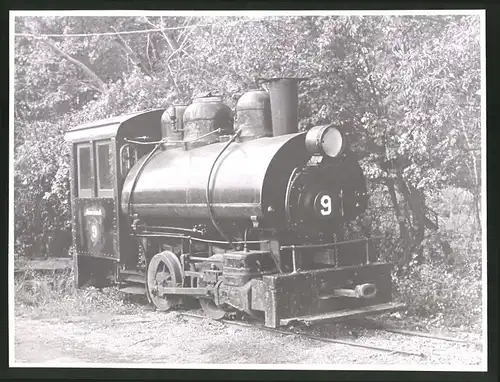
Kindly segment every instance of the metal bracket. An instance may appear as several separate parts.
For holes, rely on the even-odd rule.
[[[309,160],[308,165],[312,166],[316,166],[320,165],[323,159],[323,156],[321,155],[313,155]]]
[[[249,217],[251,218],[253,226],[253,228],[258,228],[259,226],[259,224],[257,216],[253,216]]]
[[[299,259],[299,254],[297,253],[295,245],[292,245],[292,262],[293,268],[292,273],[297,273],[298,271],[297,263]]]
[[[131,227],[134,231],[136,230],[138,225],[140,222],[138,215],[139,214],[133,214],[132,218],[133,220],[131,226]]]

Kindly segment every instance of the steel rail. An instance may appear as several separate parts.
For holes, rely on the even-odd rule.
[[[285,335],[291,335],[306,338],[317,341],[327,342],[340,344],[353,347],[358,347],[378,351],[392,353],[397,353],[412,356],[425,357],[424,353],[419,353],[402,350],[397,350],[381,347],[362,344],[350,341],[333,339],[329,338],[310,335],[301,333],[297,333],[289,331],[278,329],[269,328],[262,325],[254,325],[238,321],[231,321],[222,319],[217,321],[225,324],[257,329],[261,329],[273,333]],[[202,316],[190,313],[180,312],[182,316],[195,318],[198,319],[211,319],[206,316]]]
[[[379,330],[387,332],[405,335],[410,336],[427,338],[451,342],[472,344],[478,346],[484,345],[479,341],[463,339],[429,333],[402,329],[392,326],[386,324],[375,320],[364,317],[357,317],[359,318],[347,319],[346,322],[347,324],[354,327],[361,327],[365,329],[372,330]]]
[[[455,338],[444,336],[436,335],[428,333],[422,332],[410,331],[401,329],[386,327],[382,327],[381,330],[389,332],[411,336],[421,337],[435,339],[439,340],[452,342],[461,343],[473,344],[478,346],[482,346],[482,343],[478,341]]]
[[[375,329],[382,330],[388,332],[410,336],[420,337],[433,339],[451,342],[473,344],[473,345],[482,346],[483,344],[479,341],[456,338],[429,333],[415,331],[402,329],[385,324],[381,322],[365,318],[362,319],[354,320],[353,325],[358,325],[362,326],[367,329]]]

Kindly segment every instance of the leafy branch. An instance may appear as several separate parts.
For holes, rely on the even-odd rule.
[[[37,38],[37,40],[49,47],[55,52],[65,59],[67,60],[82,70],[84,74],[88,77],[95,83],[96,87],[95,89],[102,93],[106,93],[108,89],[105,83],[101,80],[97,74],[86,65],[80,61],[72,57],[60,48],[56,46],[54,42],[53,42],[47,38]]]

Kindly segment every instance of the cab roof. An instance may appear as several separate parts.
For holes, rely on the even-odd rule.
[[[76,126],[66,132],[64,139],[69,142],[79,142],[104,139],[111,138],[119,136],[122,130],[126,129],[129,136],[132,131],[140,134],[142,127],[147,124],[157,124],[159,132],[161,121],[161,116],[165,109],[153,109],[125,114],[95,121]]]

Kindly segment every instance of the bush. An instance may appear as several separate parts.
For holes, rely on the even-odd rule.
[[[473,275],[465,275],[459,271],[444,270],[442,266],[438,266],[434,264],[425,264],[414,267],[408,275],[394,280],[399,298],[408,304],[408,314],[420,318],[424,318],[438,326],[465,327],[469,328],[481,321],[481,302],[482,288],[481,279]]]
[[[393,277],[396,298],[408,304],[407,314],[416,318],[423,322],[438,326],[459,327],[470,329],[480,327],[482,319],[482,262],[481,239],[477,223],[474,218],[474,208],[471,195],[462,189],[449,188],[429,200],[429,204],[439,215],[439,231],[429,232],[423,244],[425,262],[419,265],[415,260],[401,267],[396,266]],[[403,249],[397,238],[391,237],[383,244],[385,260],[395,262]],[[450,243],[448,251],[443,250],[444,243]]]
[[[61,256],[65,255],[71,243],[69,204],[69,151],[58,128],[58,124],[37,123],[37,128],[30,131],[22,145],[16,148],[14,166],[15,171],[14,184],[14,197],[15,251],[29,256],[50,253]]]
[[[114,287],[101,289],[91,287],[83,289],[76,289],[73,282],[73,274],[72,270],[60,274],[40,275],[29,269],[15,279],[15,305],[16,315],[25,315],[35,318],[44,318],[86,315],[99,313],[116,314],[130,314],[137,313],[142,309],[140,305],[134,304],[129,296]]]

